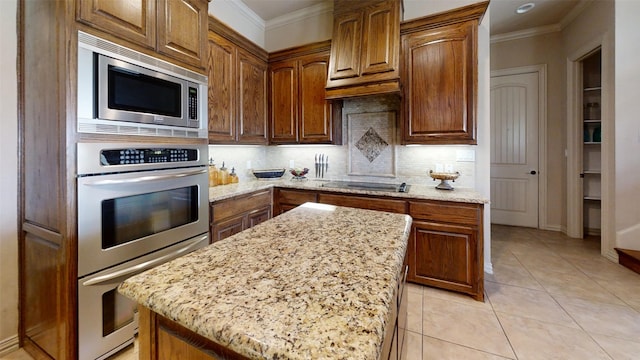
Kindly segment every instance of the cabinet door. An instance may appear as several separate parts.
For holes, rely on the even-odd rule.
[[[298,72],[297,68],[298,62],[294,60],[287,60],[274,63],[270,66],[270,139],[271,143],[296,143],[298,140]],[[323,91],[326,74],[324,78],[322,80]]]
[[[392,1],[380,3],[367,9],[364,14],[364,23],[362,39],[362,44],[361,75],[380,73],[389,71],[398,70],[399,44],[399,7]]]
[[[238,48],[238,59],[237,63],[238,79],[237,100],[238,98],[238,133],[237,138],[239,143],[262,144],[267,144],[267,66],[266,62],[261,60],[243,49]]]
[[[403,72],[404,104],[403,136],[405,143],[464,144],[476,144],[476,118],[477,54],[476,50],[477,36],[475,20],[404,35],[402,39],[404,64]]]
[[[267,206],[260,209],[255,210],[251,212],[247,215],[247,228],[250,228],[263,222],[270,219],[272,217],[271,210],[271,206]]]
[[[329,54],[318,56],[312,56],[301,59],[299,71],[300,85],[300,92],[299,96],[300,100],[299,114],[300,124],[300,143],[331,143],[333,140],[333,121],[339,121],[332,118],[332,106],[330,102],[325,99],[325,88],[329,62]]]
[[[210,143],[228,143],[236,141],[236,124],[235,120],[236,108],[236,89],[235,85],[236,73],[235,61],[236,57],[236,47],[231,42],[212,32],[208,33],[208,62],[207,66],[208,74],[208,131]]]
[[[247,215],[243,214],[238,216],[227,219],[228,220],[221,221],[214,225],[212,231],[212,242],[216,242],[240,232],[246,228],[246,216]]]
[[[156,44],[156,0],[138,0],[124,1],[102,0],[78,0],[77,4],[78,20],[96,28],[135,43],[149,48],[154,49]]]
[[[206,42],[208,11],[208,2],[201,0],[158,0],[157,23],[157,50],[159,52],[200,68],[204,67],[204,62],[206,50]]]
[[[330,73],[329,80],[335,80],[356,77],[360,75],[360,60],[362,36],[363,14],[363,10],[334,15],[334,24],[332,40]]]
[[[463,292],[474,295],[480,301],[483,297],[481,280],[479,282],[477,230],[470,227],[419,221],[415,221],[412,227],[412,232],[409,243],[409,280],[425,285],[435,286],[441,288]]]

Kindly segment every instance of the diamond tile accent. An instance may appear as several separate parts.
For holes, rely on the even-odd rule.
[[[364,156],[371,162],[375,160],[389,144],[371,127],[370,127],[364,135],[356,142],[355,147],[359,149]]]

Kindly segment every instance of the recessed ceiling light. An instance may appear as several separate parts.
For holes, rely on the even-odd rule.
[[[525,3],[517,8],[516,11],[517,14],[523,14],[531,10],[535,7],[535,4],[533,3]]]

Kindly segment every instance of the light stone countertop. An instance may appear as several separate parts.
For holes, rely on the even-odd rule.
[[[353,189],[346,189],[323,187],[322,184],[328,182],[327,180],[315,180],[309,179],[301,181],[297,180],[292,180],[286,174],[283,178],[271,180],[254,180],[232,184],[217,186],[209,188],[209,201],[212,202],[218,201],[264,189],[275,187],[332,192],[350,194],[358,194],[393,197],[401,199],[416,199],[446,201],[485,204],[490,201],[473,189],[465,188],[456,188],[452,191],[434,189],[438,182],[429,182],[429,185],[419,184],[410,184],[409,192],[404,193]],[[387,181],[388,184],[393,181]]]
[[[406,215],[312,203],[308,203],[235,235],[125,280],[119,287],[119,292],[137,302],[211,340],[252,359],[379,359],[397,281],[400,275],[411,225],[411,218]]]

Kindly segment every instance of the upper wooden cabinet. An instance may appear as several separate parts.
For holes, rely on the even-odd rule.
[[[329,73],[326,85],[327,92],[326,96],[330,99],[387,93],[396,93],[400,92],[399,73],[399,52],[400,22],[402,15],[401,0],[364,0],[360,1],[340,0],[334,0],[334,22]]]
[[[335,144],[341,144],[341,104],[332,102],[325,99],[325,86],[329,62],[330,40],[294,48],[270,54],[269,71],[269,117],[270,143],[279,144],[316,144],[320,143]]]
[[[77,0],[77,17],[79,21],[99,30],[127,41],[153,50],[167,56],[198,68],[203,68],[205,64],[208,1],[204,0],[134,0],[124,1],[102,0]]]
[[[208,90],[208,122],[209,142],[223,144],[267,144],[267,53],[215,19],[211,18],[209,24],[207,68],[209,85]]]
[[[208,15],[208,0],[158,0],[157,5],[157,50],[159,52],[199,67],[203,67],[205,62],[207,25]]]
[[[401,76],[403,87],[403,118],[401,124],[404,143],[437,144],[477,144],[476,122],[477,90],[477,27],[488,5],[488,1],[404,23],[401,26],[402,58]]]

